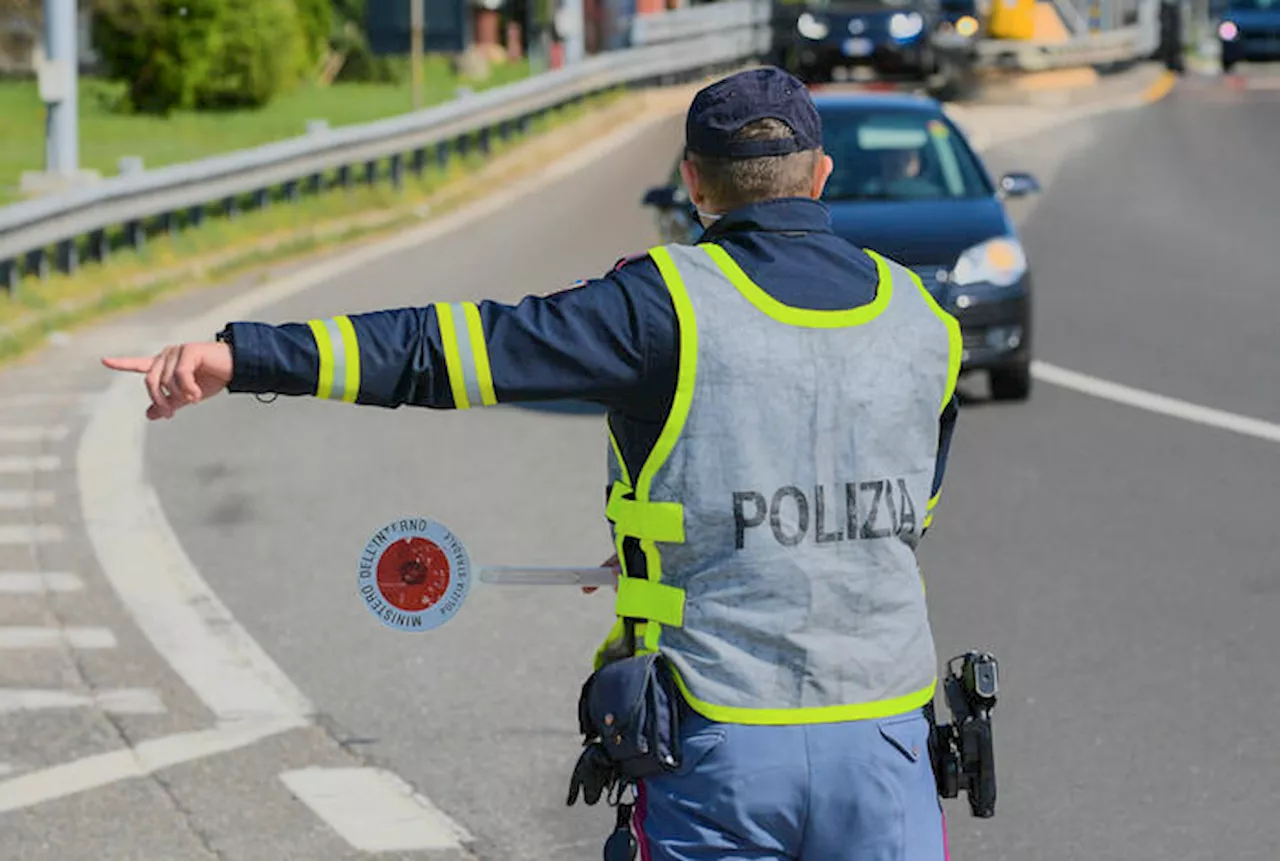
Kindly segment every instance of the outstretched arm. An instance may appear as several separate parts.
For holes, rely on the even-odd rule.
[[[491,301],[442,303],[278,325],[250,322],[231,323],[225,331],[226,343],[200,343],[171,347],[151,359],[104,359],[108,367],[147,374],[147,383],[153,402],[149,418],[169,418],[180,407],[203,400],[225,387],[231,391],[317,397],[385,407],[412,405],[438,409],[453,409],[528,401],[575,399],[613,405],[641,384],[646,372],[646,330],[635,297],[640,291],[664,291],[654,265],[647,261],[548,296],[529,296],[514,306]]]

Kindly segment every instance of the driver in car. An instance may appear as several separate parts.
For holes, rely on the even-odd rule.
[[[864,190],[867,195],[894,198],[929,197],[938,196],[939,190],[934,183],[922,176],[923,165],[920,150],[913,148],[884,149],[878,153],[881,175],[869,180]]]

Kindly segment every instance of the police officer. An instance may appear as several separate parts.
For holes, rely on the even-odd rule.
[[[153,420],[222,391],[328,397],[364,405],[458,409],[525,401],[577,399],[605,405],[610,439],[608,508],[620,566],[614,629],[596,655],[596,666],[631,649],[662,652],[674,669],[687,718],[682,724],[683,761],[678,771],[641,782],[633,826],[650,859],[942,860],[946,854],[944,824],[927,747],[929,727],[922,710],[936,691],[936,657],[915,550],[934,514],[957,408],[953,396],[960,360],[959,328],[906,268],[836,237],[820,198],[833,163],[823,151],[820,118],[803,84],[781,70],[767,67],[732,75],[699,92],[688,110],[682,177],[706,231],[698,244],[661,246],[623,260],[606,276],[518,304],[449,302],[285,325],[233,322],[212,342],[171,346],[152,358],[103,359],[110,368],[145,374]]]

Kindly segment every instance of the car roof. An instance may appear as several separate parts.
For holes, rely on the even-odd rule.
[[[943,113],[941,105],[936,99],[909,93],[855,90],[833,90],[820,87],[809,87],[813,100],[820,111],[826,108],[864,108],[913,112],[930,115],[939,115]]]

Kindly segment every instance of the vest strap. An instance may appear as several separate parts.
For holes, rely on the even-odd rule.
[[[681,627],[683,623],[683,612],[685,600],[685,590],[658,582],[634,577],[620,577],[614,613],[619,617],[643,619],[657,622],[664,626]]]
[[[644,540],[668,543],[685,543],[685,537],[683,504],[667,502],[645,502],[624,498],[624,494],[631,492],[631,488],[619,481],[612,485],[606,511],[606,517],[613,522],[619,534]]]

